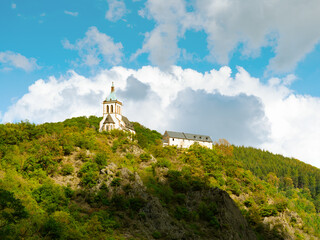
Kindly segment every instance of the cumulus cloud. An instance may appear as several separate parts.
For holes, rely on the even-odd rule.
[[[124,113],[130,120],[137,121],[150,128],[163,132],[167,130],[185,131],[210,135],[215,140],[225,138],[235,144],[258,147],[299,159],[319,167],[320,151],[318,147],[320,142],[320,98],[295,94],[290,88],[290,82],[296,78],[292,75],[282,78],[271,78],[268,82],[264,83],[253,77],[244,69],[239,66],[234,77],[229,66],[203,73],[190,69],[173,66],[170,71],[163,71],[157,67],[145,66],[138,70],[116,67],[102,71],[94,77],[89,79],[72,72],[59,79],[52,77],[45,81],[39,80],[29,87],[29,92],[16,102],[3,116],[2,122],[14,121],[28,119],[33,122],[58,121],[69,117],[94,114],[98,116],[102,114],[101,103],[110,90],[111,82],[115,82],[116,92],[120,100],[124,101]]]
[[[99,115],[100,105],[104,93],[103,82],[98,78],[92,80],[79,75],[72,71],[70,71],[66,76],[59,79],[51,76],[47,81],[40,79],[30,86],[27,93],[12,106],[9,109],[3,116],[2,122],[11,122],[19,119],[23,120],[27,119],[36,123],[61,121],[68,117],[72,117],[84,115]]]
[[[10,51],[5,51],[7,52],[0,52],[0,62],[2,66],[2,69],[11,69],[12,67],[22,69],[26,71],[31,71],[36,69],[40,67],[36,64],[36,59],[32,58],[28,58],[24,56],[19,53],[15,53]]]
[[[244,56],[255,57],[259,56],[261,49],[268,46],[272,47],[276,57],[271,59],[268,67],[270,71],[281,72],[288,72],[294,69],[297,63],[303,59],[320,41],[320,30],[317,25],[320,19],[320,2],[316,0],[306,2],[295,0],[276,0],[272,1],[266,0],[257,1],[253,0],[230,0],[226,1],[216,0],[196,0],[187,4],[185,0],[172,0],[168,1],[154,0],[148,0],[145,8],[138,13],[142,16],[150,18],[156,21],[155,27],[152,31],[145,34],[145,40],[141,49],[137,50],[135,57],[142,53],[149,53],[149,58],[152,63],[162,67],[170,66],[176,62],[180,55],[180,49],[177,42],[185,36],[185,30],[203,30],[207,35],[207,46],[210,53],[207,59],[213,59],[221,64],[227,64],[234,50],[242,46],[240,50]]]
[[[137,101],[146,99],[147,95],[148,95],[150,90],[150,86],[141,82],[137,79],[132,76],[129,76],[127,79],[126,88],[123,90],[118,90],[117,94],[121,99],[128,100]]]
[[[176,62],[180,55],[180,50],[177,45],[178,39],[182,37],[188,27],[194,26],[195,19],[194,15],[186,11],[186,3],[182,0],[169,0],[165,1],[157,0],[146,2],[146,11],[142,10],[139,11],[139,15],[143,17],[153,18],[157,23],[154,29],[150,32],[145,34],[145,39],[142,48],[137,51],[132,57],[132,60],[143,53],[149,53],[149,59],[151,63],[161,67],[163,69],[167,69]]]
[[[65,10],[64,13],[71,16],[76,17],[78,16],[78,12],[74,12]]]
[[[107,0],[109,7],[108,11],[106,13],[105,17],[110,21],[115,22],[119,20],[124,16],[126,12],[126,8],[125,3],[121,0]]]
[[[231,142],[238,145],[257,146],[268,139],[269,131],[269,123],[264,113],[264,108],[258,97],[252,96],[248,96],[244,94],[240,94],[235,96],[224,96],[218,93],[212,94],[207,93],[203,90],[194,91],[189,88],[180,92],[175,100],[172,104],[172,108],[175,109],[174,117],[170,124],[172,130],[195,133],[209,134],[216,139],[227,139]]]
[[[87,35],[82,39],[78,39],[75,44],[71,44],[68,40],[64,40],[63,43],[64,48],[78,51],[82,64],[86,65],[91,67],[97,65],[102,61],[108,64],[113,65],[119,64],[123,55],[122,51],[121,51],[123,47],[121,43],[114,43],[113,39],[107,35],[103,33],[99,32],[97,28],[93,26],[89,28],[85,35]]]

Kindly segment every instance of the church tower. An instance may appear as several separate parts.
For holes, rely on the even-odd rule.
[[[114,83],[112,81],[111,91],[109,95],[107,97],[103,102],[103,118],[101,122],[100,121],[100,126],[99,131],[109,131],[114,129],[118,129],[128,131],[134,133],[136,133],[135,132],[132,125],[128,119],[122,115],[122,102],[119,101],[116,96],[115,91]]]

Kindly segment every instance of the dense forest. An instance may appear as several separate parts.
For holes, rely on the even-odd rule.
[[[288,158],[253,148],[232,146],[225,140],[218,141],[211,150],[195,144],[188,149],[178,149],[174,147],[162,147],[161,134],[134,122],[135,136],[122,131],[98,132],[99,117],[92,116],[68,119],[63,122],[36,125],[28,122],[0,124],[0,239],[229,239],[244,239],[246,235],[253,239],[320,239],[320,170],[295,159]],[[239,208],[241,226],[238,228],[226,211],[231,209],[235,217]],[[222,210],[222,202],[227,202],[229,206]],[[218,195],[224,200],[220,203]],[[232,208],[234,202],[237,209]]]

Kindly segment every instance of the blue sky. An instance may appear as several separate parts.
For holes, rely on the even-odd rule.
[[[3,0],[0,4],[0,28],[2,32],[0,42],[0,122],[13,122],[27,119],[33,122],[59,121],[69,117],[80,115],[100,114],[100,102],[112,81],[116,82],[123,100],[127,101],[127,116],[159,131],[170,130],[192,131],[212,135],[213,139],[224,138],[235,144],[255,146],[301,159],[314,165],[319,165],[320,152],[313,152],[311,148],[320,144],[320,118],[317,113],[320,99],[320,31],[318,27],[320,7],[319,1],[311,0],[304,2],[296,0],[257,1],[251,0],[164,0],[93,0],[21,1]],[[145,98],[134,99],[129,90],[138,92],[142,85],[145,90]],[[137,102],[149,110],[137,113],[128,108]],[[191,107],[196,108],[197,117],[192,116],[189,126],[182,117],[192,113]],[[209,120],[202,128],[196,123],[204,118]],[[72,108],[80,104],[84,106],[81,110]],[[190,102],[188,96],[197,98]],[[212,123],[219,125],[215,129]],[[301,151],[296,150],[299,144]]]

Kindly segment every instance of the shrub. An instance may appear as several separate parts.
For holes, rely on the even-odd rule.
[[[73,168],[72,164],[63,164],[61,169],[60,171],[63,176],[69,175],[73,173],[74,172],[74,168]]]
[[[115,178],[114,178],[111,183],[111,186],[116,187],[120,186],[121,184],[121,178],[117,178],[119,177]]]
[[[275,207],[276,206],[270,205],[263,205],[262,207],[261,205],[259,212],[260,216],[264,217],[275,216],[277,215],[277,211]]]
[[[169,181],[169,183],[172,189],[178,192],[185,192],[191,188],[190,184],[183,178],[181,172],[174,170],[169,170],[167,174],[167,177]]]
[[[21,199],[16,199],[12,193],[6,190],[2,189],[0,189],[0,207],[1,215],[6,222],[11,223],[15,223],[19,220],[27,217],[29,215],[28,214],[25,209],[20,200]],[[2,210],[6,209],[5,210],[5,211]]]
[[[78,175],[81,179],[81,184],[90,188],[91,187],[95,186],[99,177],[99,170],[97,164],[93,162],[88,162],[84,164],[78,173]]]
[[[164,167],[169,168],[171,167],[171,163],[168,159],[164,158],[159,158],[157,162],[156,166],[160,167]]]
[[[137,212],[146,204],[146,201],[139,197],[134,197],[136,198],[130,198],[129,201],[129,208],[134,211]]]
[[[51,213],[58,210],[63,210],[63,208],[67,206],[69,202],[69,200],[66,196],[65,191],[59,186],[55,185],[51,183],[44,183],[43,185],[33,191],[32,194],[35,199],[47,212]]]
[[[282,212],[288,207],[288,203],[284,200],[275,204],[275,207],[278,212]]]
[[[188,220],[190,218],[190,214],[188,209],[186,207],[180,206],[176,206],[175,208],[174,217],[179,220],[183,219]]]
[[[89,159],[85,150],[82,150],[78,152],[76,156],[76,159],[84,162],[88,161],[88,159]]]
[[[122,210],[122,211],[128,208],[128,203],[125,198],[121,195],[114,195],[111,200],[111,205],[114,209],[118,210]]]
[[[181,193],[177,193],[174,197],[175,201],[179,204],[181,204],[185,203],[186,195]]]
[[[63,152],[65,156],[70,155],[74,149],[75,148],[71,145],[64,145],[63,148]]]
[[[239,183],[235,180],[231,178],[228,178],[227,183],[226,181],[227,187],[227,189],[231,191],[234,194],[238,196],[241,194],[241,191]]]
[[[150,160],[151,160],[151,155],[147,153],[144,153],[140,155],[140,157],[141,161],[146,162]]]
[[[114,153],[115,153],[117,149],[120,144],[119,140],[115,140],[114,139],[113,144],[111,148]]]
[[[156,239],[160,239],[162,236],[162,234],[160,232],[156,231],[152,233],[152,237]]]
[[[95,160],[95,161],[98,165],[100,169],[107,165],[107,163],[108,155],[106,153],[102,152],[97,154],[96,153]]]
[[[127,153],[125,157],[129,160],[133,160],[134,159],[134,155],[130,153]]]
[[[63,227],[61,223],[57,222],[54,218],[50,217],[45,223],[43,227],[41,232],[43,237],[48,237],[51,239],[59,239],[62,237],[63,231]]]
[[[215,202],[210,202],[212,203],[207,204],[204,202],[200,202],[199,206],[198,207],[199,216],[201,219],[206,221],[210,223],[210,225],[217,227],[219,227],[220,226],[218,220],[217,221],[216,216],[218,213],[217,206]]]
[[[247,199],[244,201],[244,205],[247,207],[249,207],[253,206],[254,202],[253,199]]]

